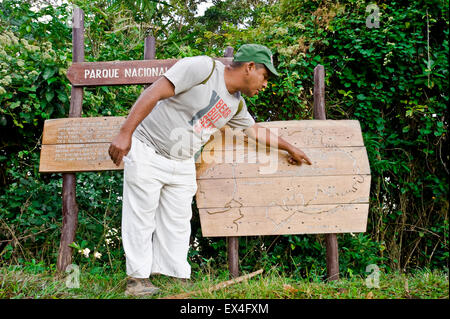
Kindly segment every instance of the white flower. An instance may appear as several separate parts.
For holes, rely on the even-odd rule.
[[[98,259],[103,255],[97,251],[95,252],[94,253],[94,258]]]
[[[117,230],[116,228],[110,228],[112,229],[108,230],[108,235],[111,236],[116,235],[118,231]]]
[[[5,76],[1,81],[0,79],[0,83],[6,85],[4,86],[9,86],[7,85],[11,84],[12,81],[11,76],[7,75],[9,76]]]
[[[51,56],[46,52],[44,52],[42,56],[43,59],[46,60],[51,60]]]
[[[82,250],[83,255],[87,258],[88,256],[89,258],[90,249],[88,248],[86,248]]]
[[[36,70],[32,70],[29,74],[29,76],[35,77],[33,76],[38,76],[39,74]]]

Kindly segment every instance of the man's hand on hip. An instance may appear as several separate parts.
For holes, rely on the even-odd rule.
[[[126,156],[131,148],[132,140],[131,135],[121,132],[113,139],[111,143],[108,151],[110,156],[112,160],[116,166],[119,166],[124,156]]]

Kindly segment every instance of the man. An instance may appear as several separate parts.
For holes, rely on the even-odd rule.
[[[194,156],[215,132],[226,124],[233,128],[244,129],[246,134],[260,143],[271,145],[277,144],[279,149],[289,152],[291,164],[312,163],[302,151],[257,125],[248,112],[241,93],[251,97],[265,89],[270,75],[278,76],[272,61],[272,53],[267,47],[255,44],[245,44],[238,49],[231,65],[227,66],[206,56],[181,59],[158,80],[143,92],[133,106],[119,133],[110,144],[109,153],[114,163],[118,165],[124,160],[123,206],[122,217],[122,236],[126,259],[126,268],[128,277],[126,295],[142,295],[156,293],[159,289],[150,282],[149,275],[157,273],[179,278],[190,278],[190,266],[187,260],[190,233],[191,203],[197,189]]]

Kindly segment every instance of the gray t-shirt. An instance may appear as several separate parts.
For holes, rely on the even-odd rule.
[[[209,139],[212,134],[227,124],[233,128],[245,129],[254,125],[255,121],[248,112],[245,102],[239,92],[231,96],[226,87],[224,77],[224,64],[219,61],[215,61],[215,68],[212,74],[213,62],[211,58],[206,56],[182,58],[163,75],[175,86],[175,96],[159,101],[152,111],[141,123],[135,131],[134,136],[154,149],[157,153],[171,159],[180,160],[185,160],[193,157]],[[244,102],[241,111],[236,115],[240,101]],[[210,74],[212,75],[205,84],[201,84]]]

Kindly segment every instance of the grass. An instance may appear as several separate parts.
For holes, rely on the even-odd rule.
[[[146,299],[162,298],[187,292],[200,291],[190,297],[194,299],[369,299],[449,299],[449,287],[448,272],[440,271],[418,270],[410,274],[389,273],[391,274],[380,273],[378,288],[368,288],[366,284],[366,278],[355,276],[328,283],[318,280],[296,280],[291,277],[287,277],[275,270],[267,271],[244,282],[235,284],[213,292],[207,292],[208,288],[218,283],[229,279],[227,271],[215,271],[208,269],[193,273],[191,280],[185,282],[165,276],[158,276],[152,277],[153,283],[162,288],[162,292],[156,296],[139,298]],[[124,291],[126,284],[126,275],[122,270],[114,272],[97,267],[80,269],[79,288],[68,288],[65,284],[71,274],[57,274],[54,265],[46,267],[41,264],[10,266],[0,268],[0,298],[29,299],[125,299]]]

